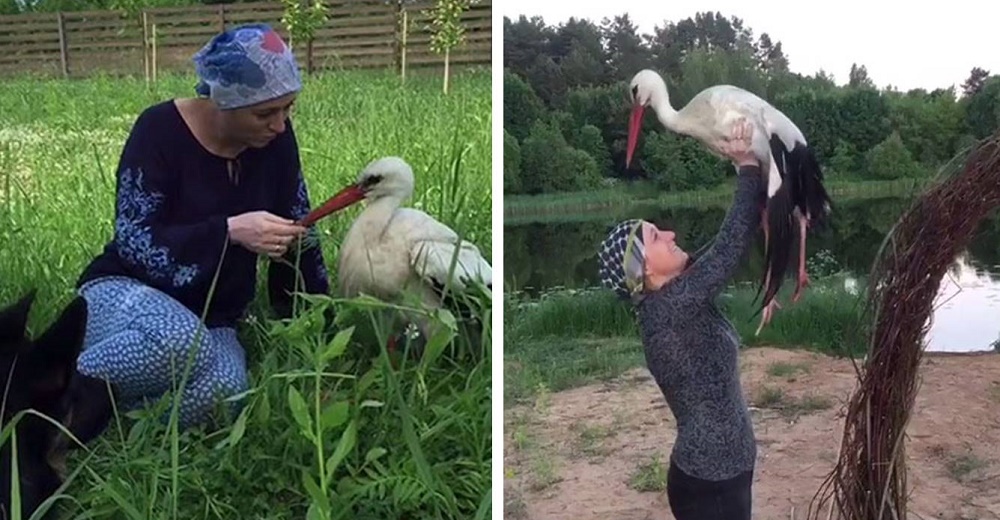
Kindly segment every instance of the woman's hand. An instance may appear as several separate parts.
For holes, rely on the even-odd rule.
[[[745,118],[740,118],[734,122],[731,132],[731,136],[729,140],[722,141],[721,146],[722,153],[729,157],[737,167],[748,166],[759,166],[760,162],[752,152],[751,147],[754,128]]]
[[[227,220],[230,239],[236,243],[258,254],[264,254],[274,258],[283,256],[291,242],[305,232],[306,228],[296,225],[290,220],[282,218],[265,211],[254,211],[231,217]]]

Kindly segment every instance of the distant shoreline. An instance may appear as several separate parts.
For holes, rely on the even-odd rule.
[[[731,182],[713,189],[676,192],[659,191],[652,182],[638,181],[618,185],[601,190],[550,193],[534,195],[519,195],[503,194],[504,225],[551,222],[565,220],[575,214],[586,213],[590,219],[594,213],[611,215],[643,206],[653,206],[669,208],[725,206],[730,202],[732,195]],[[874,180],[856,180],[832,181],[825,183],[835,205],[838,200],[856,200],[889,197],[904,197],[918,194],[933,178],[906,178],[886,181]]]

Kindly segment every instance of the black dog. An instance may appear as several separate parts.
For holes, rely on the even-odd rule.
[[[86,300],[76,297],[49,328],[35,340],[28,338],[25,330],[29,312],[35,295],[33,290],[16,303],[0,311],[0,405],[2,409],[2,426],[6,427],[19,411],[33,409],[64,425],[80,441],[86,443],[104,431],[112,418],[114,392],[109,393],[107,383],[81,374],[76,370],[76,362],[83,343],[87,319]],[[63,480],[61,473],[67,447],[75,444],[49,421],[32,414],[25,414],[16,426],[17,440],[17,455],[22,516],[27,518],[60,487]],[[9,518],[11,509],[11,437],[7,438],[0,451],[0,519]]]

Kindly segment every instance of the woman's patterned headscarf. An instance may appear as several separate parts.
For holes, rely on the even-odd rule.
[[[199,95],[210,98],[223,110],[236,109],[272,100],[301,90],[302,85],[299,70],[294,56],[277,33],[266,24],[250,24],[232,28],[215,36],[192,57],[200,81],[195,89]]]
[[[612,290],[622,298],[630,299],[636,296],[642,291],[644,283],[644,246],[642,238],[641,226],[643,221],[633,219],[621,222],[612,229],[602,243],[598,253],[599,265],[599,274],[602,285]]]

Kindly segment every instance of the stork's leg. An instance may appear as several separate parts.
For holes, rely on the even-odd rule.
[[[766,204],[766,202],[761,211],[762,216],[761,219],[761,226],[764,236],[764,243],[765,259],[768,255],[769,241],[769,234],[767,217],[768,211]],[[766,277],[764,285],[765,289],[769,283],[770,277],[770,267],[765,260]]]
[[[770,322],[771,318],[776,310],[781,308],[775,296],[763,307],[761,320],[755,333],[755,337],[762,330],[763,326]],[[764,233],[765,245],[765,256],[766,256],[770,245],[769,241],[768,222],[767,216],[768,211],[766,202],[762,209],[762,216],[761,225]],[[764,285],[764,291],[769,286],[772,273],[770,265],[766,265]]]
[[[772,300],[763,308],[761,320],[755,332],[755,336],[758,336],[763,327],[770,322],[771,318],[776,310],[781,308],[781,307],[776,298],[772,298]]]
[[[387,350],[387,354],[390,364],[394,370],[398,368],[395,358],[397,335],[395,334],[390,334],[386,346]]]
[[[775,296],[763,307],[761,320],[755,333],[755,336],[759,335],[760,330],[769,322],[775,310],[781,308]],[[765,274],[764,288],[765,292],[769,286],[771,275],[770,267],[768,267]]]
[[[800,299],[802,290],[811,283],[806,270],[805,265],[807,221],[807,217],[803,215],[799,215],[800,244],[799,251],[799,260],[798,279],[795,291],[792,298],[793,302],[796,302]]]
[[[765,243],[764,245],[766,253],[769,244],[769,240],[768,223],[767,219],[768,211],[765,203],[761,211],[761,226],[763,230]]]

